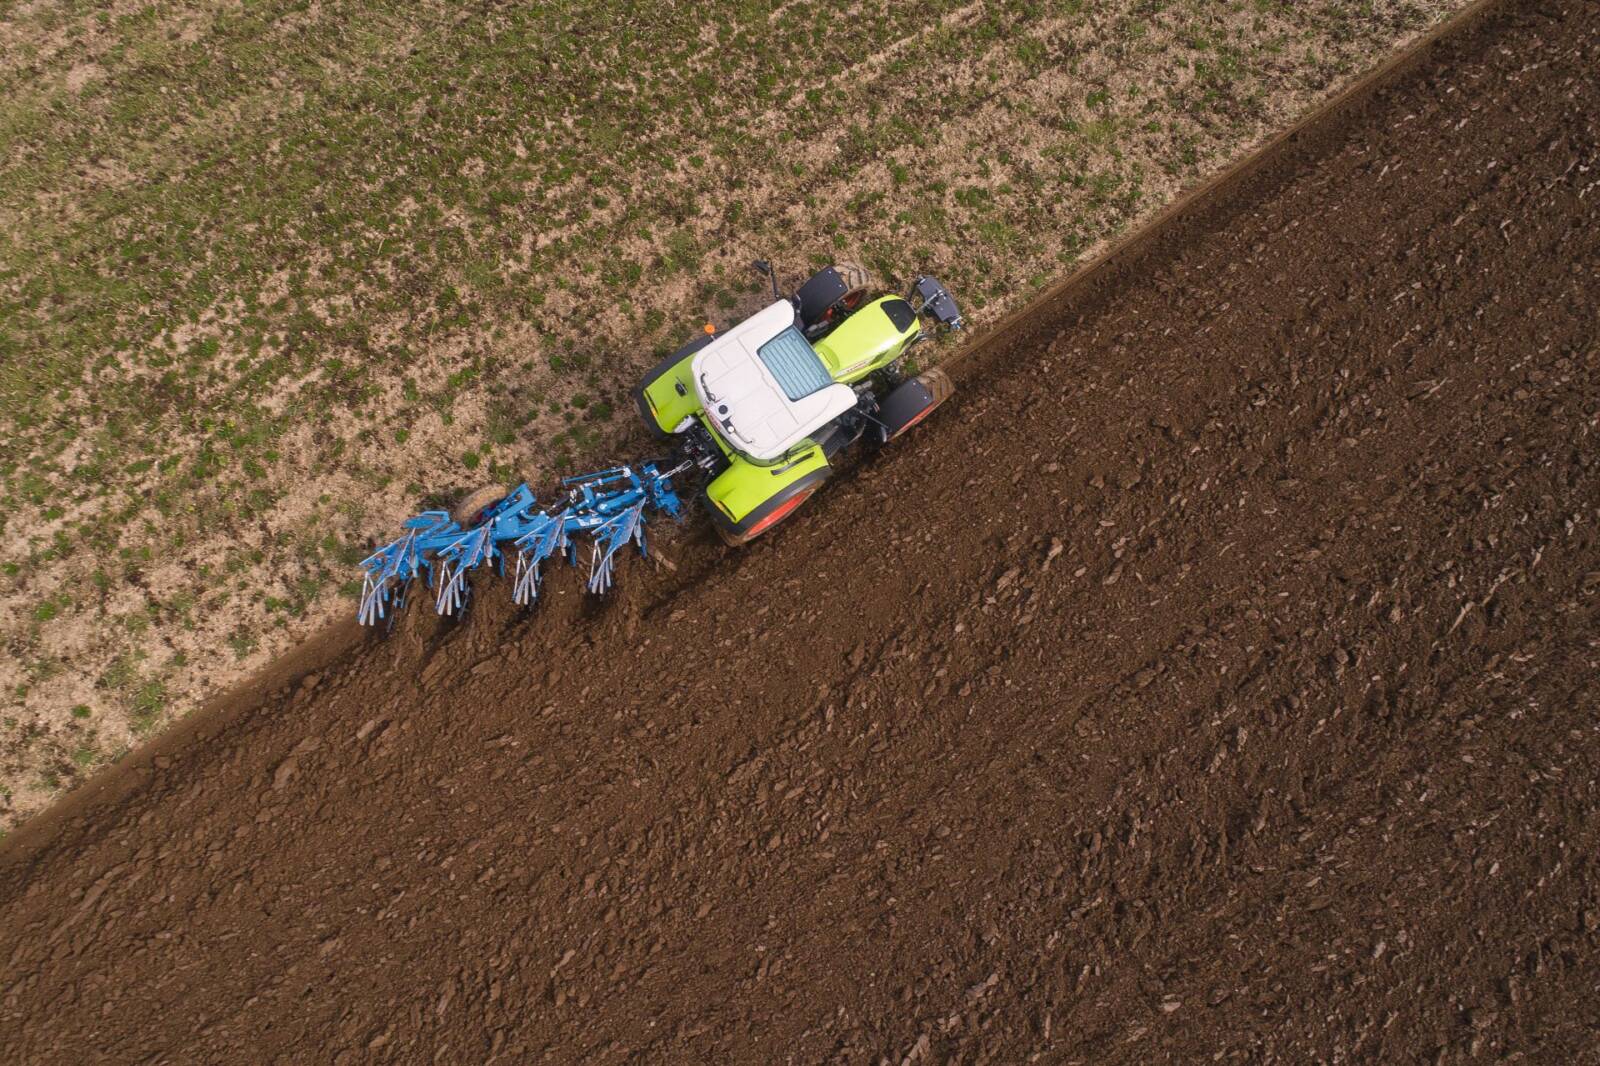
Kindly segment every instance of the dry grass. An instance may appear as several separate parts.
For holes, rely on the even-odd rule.
[[[977,322],[1019,301],[1458,5],[1460,0],[856,3],[849,19],[818,3],[503,5],[330,2],[0,4],[0,633],[6,706],[0,728],[0,823],[7,824],[342,610],[365,539],[391,530],[420,500],[494,478],[538,480],[631,446],[625,392],[639,371],[707,316],[723,322],[760,302],[760,285],[743,265],[762,254],[798,272],[847,252],[892,277],[928,268],[946,278]]]

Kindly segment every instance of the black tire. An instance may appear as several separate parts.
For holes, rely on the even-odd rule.
[[[786,486],[739,522],[732,521],[702,489],[702,502],[719,537],[729,546],[742,547],[774,528],[801,506],[830,476],[831,468],[823,468],[805,476]]]
[[[844,261],[818,271],[796,291],[798,314],[803,328],[808,329],[830,320],[841,321],[865,302],[872,284],[871,275],[861,264],[851,261]]]
[[[504,485],[491,484],[482,486],[466,495],[452,510],[451,517],[459,525],[465,528],[476,524],[484,511],[505,498],[510,492]]]
[[[924,419],[953,394],[954,387],[948,376],[943,370],[936,368],[925,372],[893,389],[880,405],[879,418],[882,424],[882,438],[884,442],[895,439]]]
[[[706,347],[714,339],[712,335],[703,334],[694,338],[650,370],[632,391],[636,408],[647,429],[658,439],[670,439],[672,433],[661,428],[652,413],[645,393],[646,389],[662,377],[674,370],[682,360]]]
[[[851,260],[843,260],[834,264],[833,268],[844,280],[850,293],[859,292],[864,293],[873,287],[874,280],[869,270],[861,263]]]

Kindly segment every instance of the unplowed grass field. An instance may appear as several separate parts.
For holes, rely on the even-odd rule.
[[[705,320],[728,322],[764,299],[749,259],[772,257],[792,284],[810,267],[849,256],[896,283],[923,269],[941,275],[981,327],[1455,9],[1459,0],[892,3],[578,4],[0,2],[0,826],[6,826],[351,606],[355,561],[409,513],[490,480],[538,482],[642,448],[625,403],[637,374]]]

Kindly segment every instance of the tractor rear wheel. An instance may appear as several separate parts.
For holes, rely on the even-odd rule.
[[[813,485],[798,492],[786,499],[749,529],[744,531],[734,531],[719,522],[712,522],[722,542],[731,547],[743,547],[771,529],[796,510],[812,495],[817,491],[817,486]]]
[[[466,527],[476,524],[485,510],[503,500],[510,492],[504,485],[490,484],[481,487],[467,494],[451,512],[452,520],[461,526]]]
[[[894,388],[880,405],[879,418],[882,424],[882,438],[885,443],[898,437],[924,419],[953,394],[955,387],[944,370],[936,368],[924,372]]]
[[[800,508],[830,476],[831,470],[826,466],[821,466],[773,492],[761,503],[736,519],[710,495],[713,485],[702,491],[702,500],[720,538],[728,546],[741,547],[770,531]]]

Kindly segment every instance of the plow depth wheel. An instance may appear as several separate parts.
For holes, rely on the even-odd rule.
[[[476,524],[483,511],[504,499],[509,491],[505,486],[492,484],[483,486],[467,494],[451,512],[452,519],[459,525],[465,528]]]

